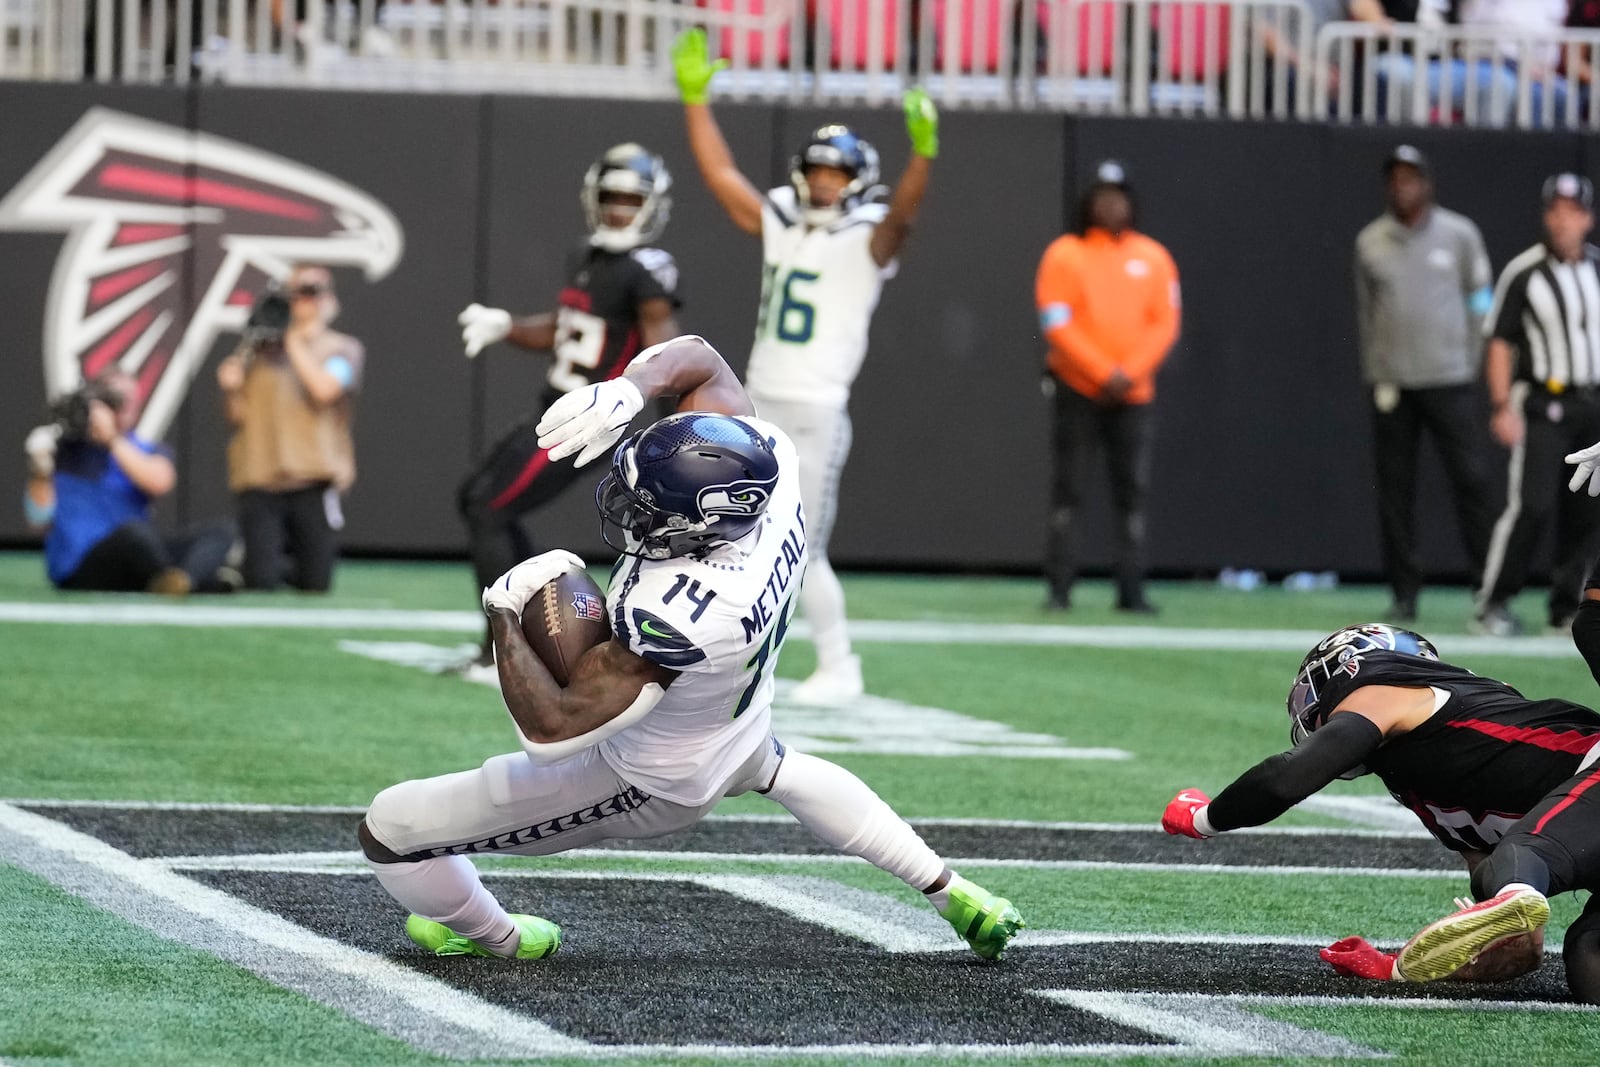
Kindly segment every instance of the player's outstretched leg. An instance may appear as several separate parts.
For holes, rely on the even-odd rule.
[[[918,834],[860,779],[840,766],[791,749],[787,752],[765,795],[790,811],[804,826],[837,850],[865,859],[921,892],[977,954],[987,959],[1000,959],[1010,941],[1025,924],[1012,903],[953,873]]]
[[[407,919],[406,932],[415,943],[439,955],[469,955],[535,959],[556,953],[562,940],[559,926],[539,917],[509,914],[481,883],[476,869],[466,857],[450,855],[408,862],[380,843],[364,819],[357,833],[369,865],[386,891],[412,913]],[[381,812],[380,803],[385,795],[380,794],[367,818]]]

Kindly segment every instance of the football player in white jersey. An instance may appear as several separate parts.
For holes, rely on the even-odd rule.
[[[624,553],[607,594],[614,637],[583,654],[563,689],[529,647],[518,622],[525,604],[547,581],[584,564],[560,549],[525,560],[484,590],[501,687],[523,751],[493,757],[477,769],[402,783],[377,794],[358,832],[362,848],[383,887],[412,913],[405,928],[415,942],[437,953],[538,959],[560,947],[560,928],[543,918],[509,914],[481,883],[467,853],[554,854],[612,838],[649,838],[686,828],[708,814],[721,798],[756,791],[783,806],[816,835],[844,853],[860,856],[919,890],[981,957],[998,959],[1023,922],[1011,903],[956,875],[889,806],[853,774],[827,761],[786,748],[771,732],[772,679],[807,556],[808,529],[799,490],[796,452],[781,428],[755,417],[750,398],[719,354],[697,336],[656,345],[637,356],[623,377],[585,387],[558,399],[539,423],[541,445],[557,460],[576,453],[579,465],[608,451],[649,398],[679,396],[679,411],[622,441],[596,494],[606,539]]]
[[[920,88],[908,91],[903,102],[913,153],[887,205],[875,201],[879,172],[877,151],[845,125],[818,128],[791,163],[791,185],[762,193],[739,171],[708,104],[710,79],[727,61],[710,62],[705,32],[697,28],[679,36],[672,55],[685,110],[690,146],[705,182],[737,228],[763,240],[764,276],[757,328],[746,377],[749,392],[762,416],[782,427],[794,442],[801,461],[801,492],[809,518],[811,562],[800,600],[817,651],[817,670],[791,694],[798,703],[829,704],[854,700],[863,690],[859,658],[851,653],[842,588],[829,563],[827,549],[835,515],[840,476],[850,448],[852,429],[847,407],[850,389],[865,356],[870,322],[884,281],[891,277],[927,187],[931,163],[938,150],[938,118],[932,102]]]

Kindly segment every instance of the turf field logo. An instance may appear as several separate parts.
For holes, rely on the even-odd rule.
[[[136,377],[141,434],[161,438],[218,335],[242,329],[255,294],[298,260],[360,268],[371,281],[387,275],[401,259],[404,237],[394,214],[371,195],[300,163],[227,139],[102,108],[91,108],[0,202],[0,230],[65,232],[47,293],[44,331],[45,389],[54,397],[115,363]]]

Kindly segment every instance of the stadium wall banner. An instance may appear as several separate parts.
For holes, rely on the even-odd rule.
[[[265,280],[299,259],[333,265],[343,307],[339,326],[364,340],[370,353],[356,422],[359,478],[346,504],[348,551],[447,554],[465,550],[454,489],[477,456],[539,405],[544,360],[501,345],[471,363],[462,357],[455,314],[473,300],[526,313],[553,306],[568,251],[585,237],[578,195],[583,170],[606,146],[634,139],[662,154],[674,176],[672,219],[660,242],[680,265],[683,328],[706,335],[741,369],[755,324],[761,249],[726,220],[697,177],[676,104],[566,98],[358,93],[201,86],[179,89],[3,83],[0,93],[0,227],[1,447],[16,447],[15,462],[0,462],[0,501],[21,498],[23,435],[45,416],[46,397],[116,359],[143,382],[141,428],[176,450],[181,486],[160,514],[175,523],[227,513],[223,418],[214,373]],[[1382,210],[1379,164],[1399,132],[1330,126],[950,112],[919,224],[874,319],[869,354],[850,403],[855,432],[831,555],[844,565],[1035,568],[1041,558],[1050,473],[1050,415],[1039,388],[1043,354],[1032,303],[1033,275],[1044,246],[1075,220],[1077,201],[1101,158],[1123,160],[1137,193],[1139,227],[1170,248],[1183,278],[1184,334],[1159,378],[1149,514],[1151,566],[1166,573],[1201,573],[1225,566],[1376,572],[1377,528],[1369,406],[1356,369],[1349,252],[1357,230]],[[1479,223],[1496,269],[1538,237],[1538,184],[1558,169],[1600,174],[1600,139],[1553,133],[1407,129],[1402,136],[1431,155],[1441,202]],[[740,165],[757,184],[784,184],[794,148],[823,121],[847,121],[878,146],[891,184],[909,154],[898,111],[727,104],[717,114]],[[537,545],[602,554],[590,491],[598,471],[528,522]],[[1427,462],[1418,500],[1426,566],[1439,576],[1466,572],[1442,476]],[[1084,563],[1104,567],[1115,544],[1103,485],[1084,503]],[[0,505],[0,543],[31,544],[19,507]]]

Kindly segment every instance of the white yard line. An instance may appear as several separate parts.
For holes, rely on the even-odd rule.
[[[147,811],[206,811],[275,814],[317,814],[362,815],[366,810],[365,806],[269,804],[221,801],[207,802],[30,798],[0,798],[0,802],[22,807],[41,806],[60,808]],[[1229,836],[1276,836],[1299,837],[1341,836],[1377,838],[1426,838],[1430,837],[1405,810],[1386,797],[1331,798],[1326,813],[1381,810],[1385,805],[1409,817],[1410,823],[1402,822],[1396,829],[1265,826],[1229,831]],[[1082,831],[1128,833],[1159,833],[1157,823],[1126,823],[945,817],[910,817],[906,820],[917,827],[987,828],[1051,831]],[[712,814],[702,821],[711,823],[794,824],[793,817],[786,814],[740,813],[736,814]],[[1321,810],[1320,806],[1301,805],[1311,810]]]
[[[201,949],[362,1021],[418,1048],[455,1059],[526,1058],[536,1048],[541,1055],[584,1054],[592,1045],[567,1036],[526,1015],[500,1008],[379,956],[322,936],[226,894],[183,877],[162,863],[138,860],[95,838],[38,815],[0,803],[0,855],[10,862],[162,937]]]
[[[0,622],[149,626],[286,628],[355,631],[427,631],[480,634],[483,625],[481,613],[470,611],[277,607],[190,603],[168,604],[138,602],[60,603],[0,602]],[[1185,649],[1203,651],[1289,651],[1301,653],[1327,635],[1322,631],[1064,625],[904,620],[851,620],[851,639],[867,643],[936,644],[981,644],[1110,648]],[[1576,655],[1569,637],[1498,638],[1447,634],[1436,642],[1446,655],[1498,655],[1535,658],[1564,658]],[[792,636],[810,639],[803,619],[789,630]]]
[[[1266,876],[1384,877],[1465,881],[1464,870],[1296,865],[1244,865],[1024,859],[971,856],[946,858],[951,868],[974,869],[1061,871],[1111,871],[1149,873]],[[359,851],[331,851],[163,857],[156,861],[176,869],[191,870],[215,869],[286,870],[309,873],[365,874],[369,871]],[[835,866],[865,863],[860,858],[837,853],[764,853],[634,849],[577,848],[558,855],[564,859],[640,862],[724,863],[731,862],[812,866]],[[545,870],[492,866],[483,869],[497,877],[550,877]]]

